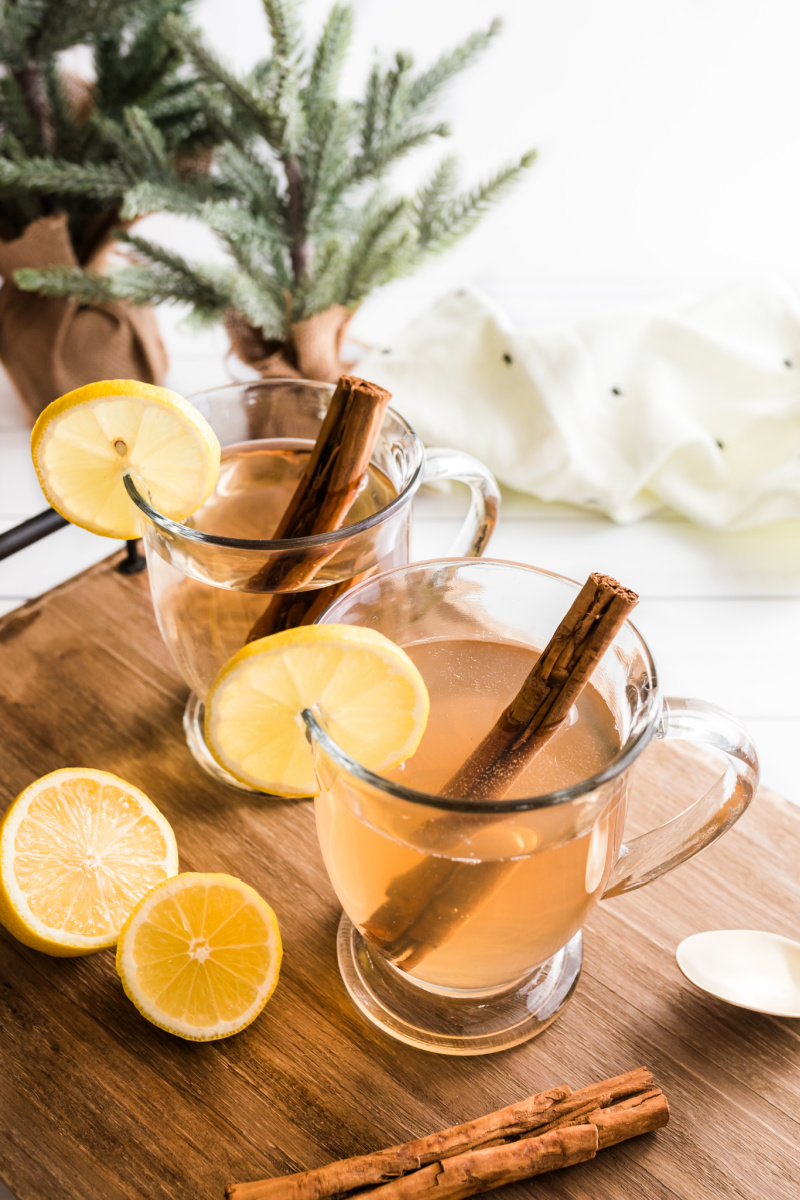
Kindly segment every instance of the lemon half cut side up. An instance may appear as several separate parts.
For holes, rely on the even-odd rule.
[[[178,853],[174,834],[165,817],[139,789],[107,772],[85,768],[63,768],[33,782],[14,800],[0,824],[0,921],[20,942],[54,956],[75,956],[113,947],[132,908],[154,885],[178,873]]]
[[[282,945],[277,919],[271,907],[251,886],[227,874],[183,873],[156,886],[139,903],[122,929],[117,950],[117,969],[126,994],[144,1017],[164,1030],[189,1040],[208,1041],[226,1037],[242,1030],[258,1016],[277,985],[282,955]]]

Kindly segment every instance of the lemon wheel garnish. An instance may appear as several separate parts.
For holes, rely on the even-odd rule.
[[[424,731],[430,706],[427,690],[421,675],[404,651],[379,632],[362,627],[331,624],[296,628],[265,637],[243,648],[226,663],[214,682],[205,703],[205,737],[215,759],[239,781],[282,796],[308,796],[317,793],[312,754],[302,716],[303,709],[314,710],[337,745],[364,767],[378,771],[397,765],[415,752]]]
[[[229,875],[185,873],[159,884],[142,899],[125,924],[117,947],[117,968],[126,993],[143,1016],[156,1025],[185,1039],[205,1041],[231,1036],[251,1023],[263,1008],[277,985],[282,953],[281,941],[276,914],[252,887]]]
[[[178,872],[178,854],[174,834],[165,817],[141,791],[113,775],[99,770],[68,768],[51,773],[28,786],[10,806],[0,826],[0,922],[23,943],[55,956],[71,956],[89,953],[113,946],[128,915],[144,894],[156,884]]]
[[[89,384],[58,398],[42,412],[32,430],[31,451],[40,484],[49,504],[72,523],[101,535],[123,539],[139,537],[145,520],[125,489],[124,478],[128,473],[144,497],[161,514],[180,522],[202,505],[212,491],[219,473],[220,445],[216,435],[200,413],[186,399],[166,389],[131,380],[110,380]]]

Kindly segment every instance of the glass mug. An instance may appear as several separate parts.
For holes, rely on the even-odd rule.
[[[481,802],[443,799],[434,794],[453,770],[434,780],[435,763],[464,731],[467,708],[455,709],[453,695],[491,689],[491,670],[465,669],[464,650],[452,678],[430,672],[431,716],[442,706],[426,757],[432,791],[413,790],[401,781],[410,763],[387,779],[362,767],[337,746],[308,709],[304,715],[313,747],[320,792],[315,802],[318,832],[326,868],[344,911],[337,936],[340,971],[354,1003],[379,1027],[408,1044],[444,1053],[475,1054],[506,1049],[538,1034],[560,1014],[576,987],[581,965],[581,928],[598,900],[640,887],[691,857],[729,829],[751,801],[758,783],[757,755],[748,734],[730,714],[702,701],[661,699],[652,654],[634,626],[627,622],[592,675],[593,703],[603,709],[614,735],[610,757],[596,757],[591,776],[554,791],[525,798]],[[359,584],[334,602],[319,620],[375,628],[428,663],[449,661],[443,641],[471,642],[470,654],[496,654],[499,641],[511,655],[545,645],[580,586],[565,578],[524,565],[488,560],[452,560],[408,565]],[[694,804],[662,826],[626,843],[623,836],[632,765],[652,739],[685,739],[720,757],[724,773]]]
[[[275,591],[313,591],[317,613],[354,579],[408,562],[412,501],[421,483],[455,479],[469,485],[471,504],[452,553],[480,556],[491,535],[499,512],[499,490],[492,474],[471,455],[443,448],[425,450],[416,434],[396,412],[388,408],[374,451],[366,484],[340,530],[311,537],[273,541],[268,536],[277,525],[317,435],[334,388],[327,384],[297,380],[266,380],[225,386],[190,397],[214,430],[222,446],[221,471],[213,493],[202,509],[180,524],[155,511],[130,478],[125,481],[130,495],[147,518],[144,539],[154,608],[162,636],[191,692],[183,719],[189,748],[205,771],[236,789],[253,790],[235,780],[216,763],[206,747],[203,729],[203,699],[220,668],[242,645]],[[298,588],[266,586],[257,576],[276,575],[305,556],[321,563],[315,576]]]

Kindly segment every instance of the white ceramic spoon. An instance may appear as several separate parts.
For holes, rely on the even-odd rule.
[[[726,930],[699,933],[684,939],[676,949],[677,964],[687,979],[701,989],[733,1005],[768,1014],[789,1017],[800,1017],[800,943],[778,935],[750,930]]]

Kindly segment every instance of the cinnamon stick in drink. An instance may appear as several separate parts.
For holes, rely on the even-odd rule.
[[[315,444],[295,491],[272,537],[277,540],[307,537],[333,531],[341,527],[361,488],[391,395],[378,385],[351,375],[343,375],[339,380]],[[283,555],[279,561],[268,563],[247,582],[253,590],[273,591],[277,588],[292,589],[275,592],[265,610],[248,634],[247,642],[307,621],[320,589],[296,591],[309,582],[337,550],[323,547],[312,550],[300,550]]]
[[[532,759],[556,733],[639,597],[607,575],[591,574],[517,693],[483,740],[440,791],[442,796],[484,801],[503,798]],[[390,883],[386,900],[365,923],[363,931],[395,964],[410,969],[452,938],[464,922],[483,907],[517,864],[502,860],[468,865],[432,854]],[[485,814],[466,815],[461,819],[474,829],[481,828],[493,819]],[[449,829],[452,817],[441,821]]]
[[[391,1200],[393,1196],[439,1199],[441,1186],[453,1187],[452,1197],[470,1194],[459,1190],[464,1177],[481,1179],[481,1191],[511,1181],[507,1171],[521,1171],[512,1178],[523,1178],[583,1159],[572,1157],[575,1151],[600,1148],[667,1125],[669,1105],[647,1068],[640,1068],[573,1092],[567,1084],[555,1087],[487,1115],[389,1149],[328,1164],[322,1168],[273,1179],[231,1185],[227,1190],[228,1200],[318,1200],[368,1194]],[[594,1129],[596,1134],[576,1139],[554,1140],[553,1134],[571,1127]]]

